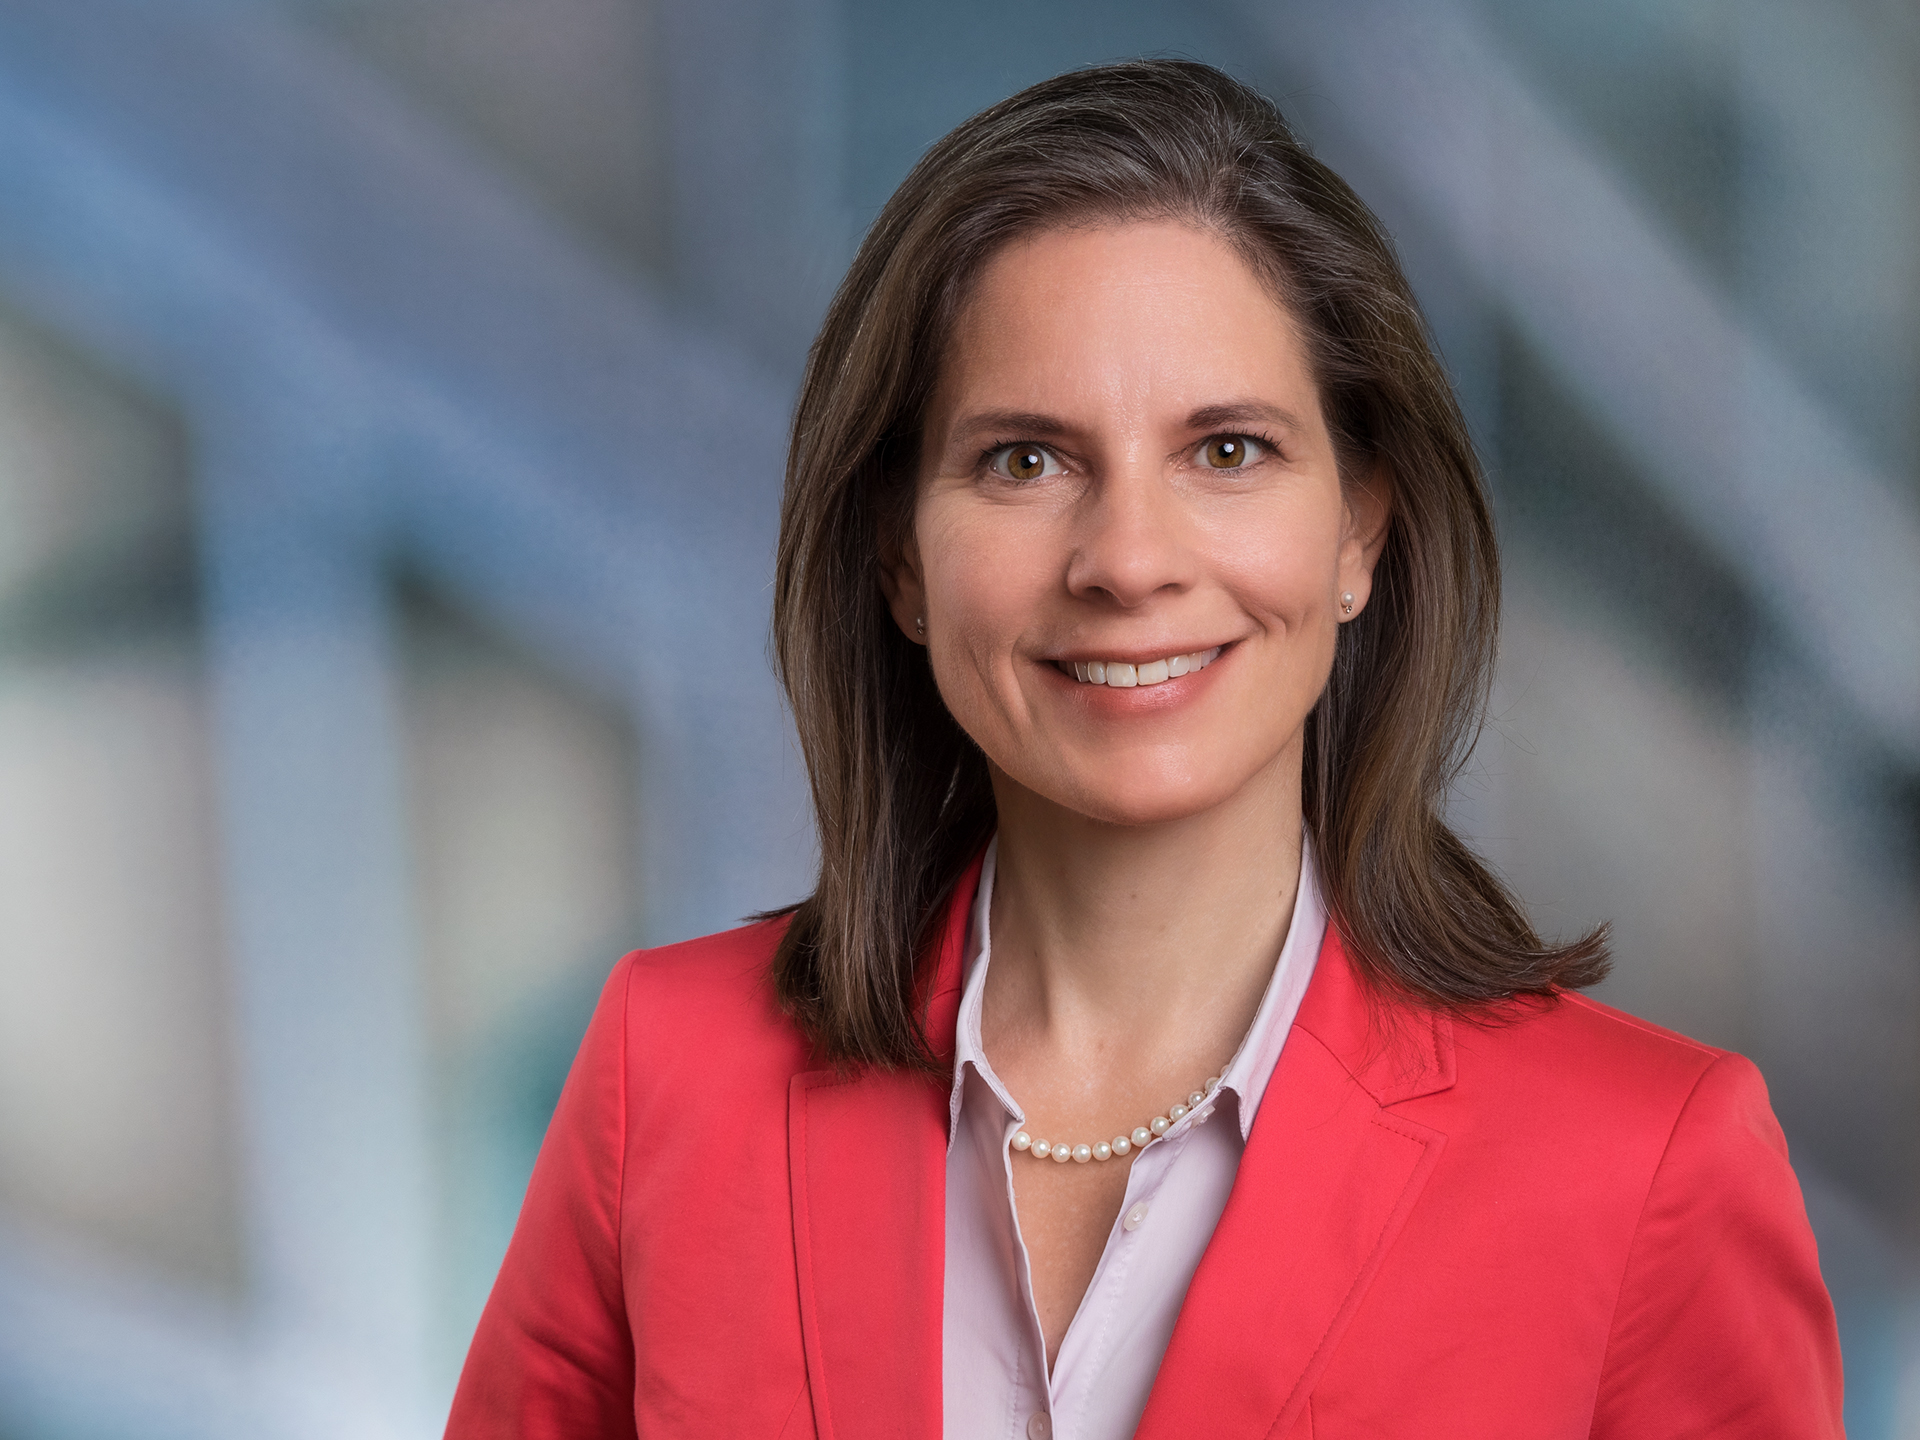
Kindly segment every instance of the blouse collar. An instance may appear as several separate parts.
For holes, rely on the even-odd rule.
[[[1327,927],[1327,914],[1317,877],[1310,838],[1303,834],[1298,885],[1288,932],[1254,1018],[1237,1051],[1220,1074],[1219,1092],[1234,1094],[1240,1131],[1244,1143],[1314,971]],[[973,904],[963,967],[963,986],[956,1023],[954,1077],[950,1101],[950,1136],[957,1128],[969,1065],[1014,1119],[1025,1124],[1024,1111],[1005,1089],[986,1058],[981,1041],[981,1018],[985,980],[991,957],[990,914],[998,844],[997,834],[987,847]]]

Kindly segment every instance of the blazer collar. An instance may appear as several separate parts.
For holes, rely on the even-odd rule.
[[[1380,997],[1356,976],[1334,925],[1330,925],[1313,977],[1259,1109],[1226,1209],[1193,1280],[1137,1435],[1148,1440],[1185,1436],[1192,1414],[1206,1413],[1219,1440],[1286,1434],[1388,1253],[1444,1147],[1446,1135],[1389,1109],[1454,1084],[1452,1025],[1448,1018]],[[942,1338],[948,1086],[943,1079],[914,1073],[822,1070],[795,1074],[790,1084],[789,1159],[802,1331],[815,1424],[820,1440],[938,1439],[942,1425]],[[951,1056],[969,917],[981,872],[977,858],[957,884],[921,985],[928,1039],[938,1055]]]
[[[823,1070],[795,1074],[789,1085],[789,1162],[803,1344],[818,1440],[940,1440],[943,1404],[941,1367],[945,1238],[945,1170],[948,1138],[948,1082],[919,1073]],[[968,922],[980,876],[981,858],[976,856],[956,886],[919,987],[926,1035],[935,1055],[951,1059]]]
[[[964,983],[963,966],[972,911],[982,877],[986,852],[984,848],[965,868],[951,895],[930,964],[924,966],[919,987],[923,999],[924,1031],[935,1058],[950,1065],[956,1046],[956,1024]]]
[[[1211,1434],[1227,1440],[1290,1434],[1310,1392],[1391,1249],[1444,1147],[1446,1135],[1387,1108],[1450,1087],[1454,1081],[1452,1026],[1446,1017],[1381,998],[1360,981],[1331,925],[1312,982],[1263,1098],[1225,1210],[1191,1284],[1137,1434],[1145,1440],[1185,1435],[1193,1413],[1208,1413]]]
[[[1336,924],[1329,924],[1314,978],[1296,1017],[1294,1029],[1314,1036],[1365,1091],[1381,1106],[1393,1105],[1451,1088],[1455,1082],[1453,1023],[1447,1016],[1385,995],[1362,980],[1347,954]]]

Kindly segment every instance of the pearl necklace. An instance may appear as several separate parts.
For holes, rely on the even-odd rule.
[[[1208,1098],[1220,1083],[1220,1076],[1207,1078],[1202,1089],[1189,1093],[1185,1102],[1171,1106],[1164,1115],[1156,1115],[1146,1124],[1111,1140],[1088,1144],[1055,1143],[1035,1138],[1023,1129],[1013,1136],[1011,1143],[1014,1150],[1027,1152],[1037,1159],[1051,1159],[1058,1163],[1104,1161],[1117,1156],[1123,1157],[1165,1135],[1170,1128]]]

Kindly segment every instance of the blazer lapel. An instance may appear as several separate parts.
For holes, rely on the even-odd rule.
[[[1368,1000],[1331,925],[1315,973],[1259,1109],[1225,1210],[1193,1279],[1137,1434],[1143,1440],[1165,1440],[1193,1433],[1194,1417],[1207,1416],[1207,1432],[1224,1440],[1289,1434],[1316,1380],[1382,1264],[1445,1145],[1445,1135],[1392,1113],[1385,1107],[1453,1084],[1451,1023],[1444,1017]]]
[[[913,1435],[938,1440],[942,1424],[942,1346],[945,1178],[950,1087],[922,1074],[823,1070],[796,1074],[790,1083],[789,1158],[802,1336],[818,1440],[891,1440]],[[977,858],[957,884],[925,982],[926,1030],[937,1051],[951,1055],[967,926],[981,868]]]

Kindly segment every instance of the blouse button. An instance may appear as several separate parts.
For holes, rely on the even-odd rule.
[[[1147,1202],[1141,1201],[1132,1206],[1126,1213],[1122,1221],[1123,1228],[1128,1232],[1136,1230],[1148,1215],[1149,1206]]]
[[[1049,1415],[1044,1412],[1036,1412],[1030,1418],[1026,1427],[1026,1433],[1030,1440],[1048,1440],[1051,1435],[1051,1427]]]

